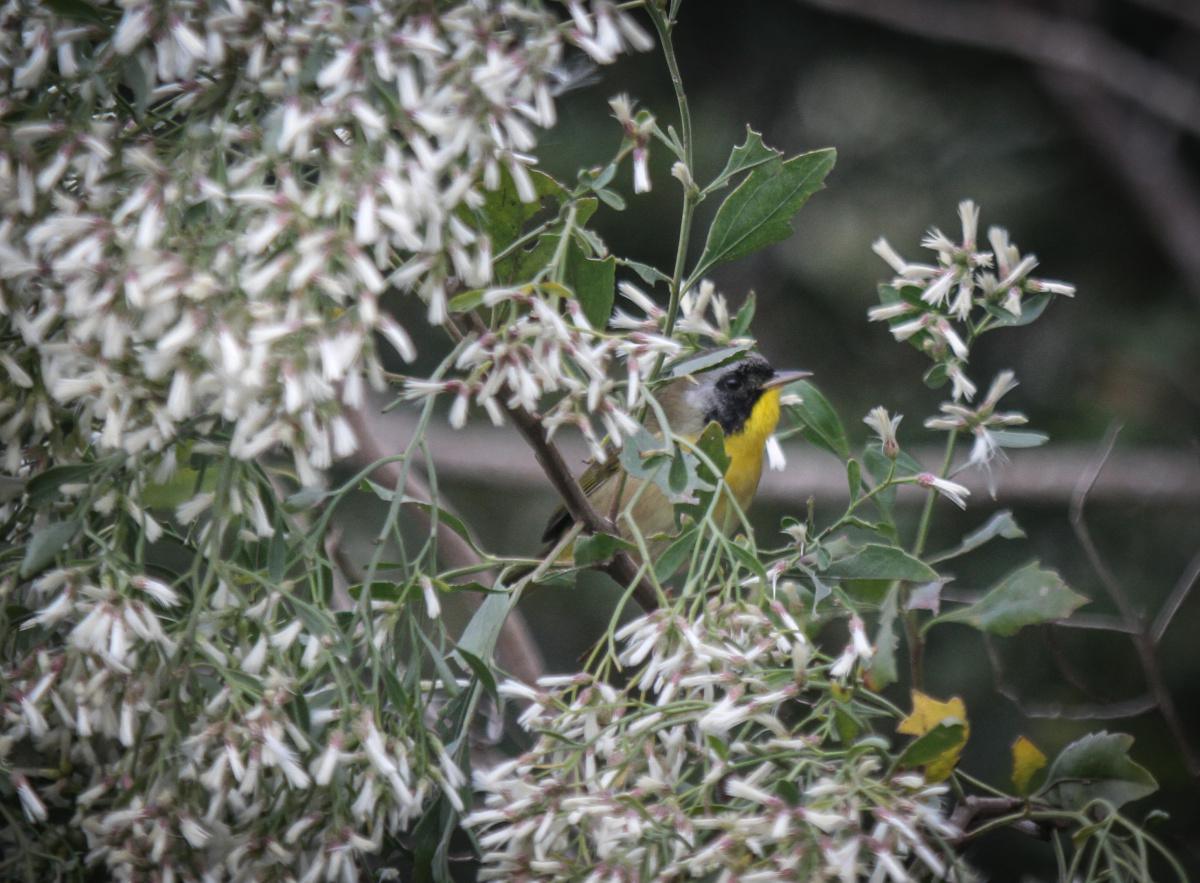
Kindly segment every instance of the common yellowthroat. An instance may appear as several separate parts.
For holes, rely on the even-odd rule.
[[[693,442],[711,422],[718,423],[724,434],[724,447],[729,463],[723,477],[739,507],[746,511],[755,494],[761,477],[765,446],[780,419],[780,391],[784,386],[811,375],[806,371],[776,371],[763,356],[752,354],[737,361],[704,372],[680,377],[660,387],[656,395],[674,435]],[[630,515],[644,537],[671,532],[674,527],[673,505],[664,492],[654,483],[643,489],[640,480],[627,476],[622,492],[622,503],[636,499]],[[607,516],[622,482],[618,459],[612,456],[604,464],[592,464],[580,478],[580,486],[598,513]],[[553,513],[543,536],[543,542],[556,543],[574,521],[564,507]],[[716,512],[718,524],[727,523],[723,499]],[[660,430],[653,419],[647,427],[654,434]],[[629,535],[623,524],[621,534]]]

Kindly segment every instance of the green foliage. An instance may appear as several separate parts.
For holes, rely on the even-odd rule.
[[[806,440],[828,451],[843,461],[850,459],[850,451],[845,432],[834,408],[820,391],[809,381],[802,380],[791,386],[802,400],[791,408],[801,423],[801,431]]]
[[[942,615],[933,622],[959,622],[971,625],[981,630],[1003,636],[1011,636],[1025,626],[1064,619],[1086,602],[1087,598],[1069,589],[1057,573],[1040,568],[1037,562],[1032,562],[1010,574],[990,590],[977,602]]]
[[[1093,801],[1101,800],[1116,808],[1154,793],[1158,786],[1152,775],[1128,756],[1134,740],[1131,735],[1102,732],[1085,735],[1064,748],[1050,765],[1040,792],[1053,804],[1069,809],[1082,809]]]
[[[792,233],[791,218],[823,184],[836,159],[836,150],[824,149],[800,155],[784,161],[771,160],[757,166],[723,202],[710,227],[704,249],[689,278],[698,281],[714,267],[746,256],[768,245],[784,240]],[[744,145],[743,159],[750,155],[762,158],[762,149]]]

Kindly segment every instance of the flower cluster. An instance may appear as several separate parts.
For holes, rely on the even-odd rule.
[[[195,656],[180,655],[180,644],[189,640],[179,592],[152,576],[127,577],[103,567],[49,570],[33,582],[31,600],[39,605],[23,627],[34,643],[25,658],[0,668],[8,691],[0,711],[0,762],[30,824],[70,818],[79,834],[70,847],[121,879],[151,871],[193,880],[218,871],[226,879],[258,880],[267,869],[290,868],[302,879],[354,879],[361,854],[379,853],[384,836],[404,829],[436,793],[458,805],[465,781],[456,764],[428,730],[404,726],[402,708],[381,716],[359,700],[361,689],[348,677],[335,684],[314,675],[347,651],[295,616],[295,601],[285,589],[270,591],[252,602],[244,588],[221,581],[194,622]],[[147,761],[162,760],[164,747],[175,761],[146,776]],[[180,700],[202,710],[191,720],[177,717]]]
[[[405,395],[409,400],[444,394],[453,395],[448,421],[457,428],[465,426],[471,401],[483,408],[496,425],[503,423],[505,408],[521,407],[532,412],[544,405],[541,422],[550,438],[564,424],[579,429],[597,460],[608,458],[605,438],[617,447],[639,428],[633,416],[643,405],[647,391],[644,382],[660,359],[682,353],[683,344],[664,335],[665,311],[632,283],[622,282],[618,290],[643,313],[639,316],[618,308],[610,324],[617,334],[593,326],[576,298],[555,295],[556,286],[533,284],[516,288],[492,288],[482,294],[481,304],[492,308],[503,307],[512,318],[495,330],[471,331],[452,364],[459,376],[451,380],[406,380]],[[698,344],[730,341],[730,317],[724,299],[707,280],[681,298],[677,329]]]
[[[882,304],[869,310],[870,320],[887,321],[896,340],[908,340],[933,358],[942,377],[951,381],[954,401],[971,400],[978,389],[965,372],[972,340],[989,328],[1032,321],[1053,295],[1073,296],[1075,288],[1067,283],[1036,279],[1030,275],[1039,263],[1033,254],[1022,257],[1004,229],[992,226],[987,233],[993,251],[982,250],[977,241],[979,209],[970,199],[959,204],[962,238],[958,244],[934,227],[922,241],[923,246],[937,253],[937,264],[908,263],[882,238],[875,242],[872,249],[890,265],[896,274],[890,285],[880,287]]]
[[[59,5],[7,0],[0,4],[0,428],[3,540],[10,553],[0,574],[0,797],[14,809],[0,832],[0,871],[75,864],[75,874],[196,879],[355,879],[367,853],[406,828],[437,794],[461,809],[462,773],[422,718],[437,706],[436,689],[389,682],[386,703],[378,679],[403,670],[389,640],[406,617],[437,614],[437,593],[429,577],[337,616],[320,540],[293,522],[278,498],[357,448],[347,413],[383,382],[384,342],[404,360],[416,358],[413,336],[390,313],[387,296],[411,292],[435,323],[445,320],[449,291],[492,281],[493,248],[474,211],[507,176],[525,201],[536,198],[529,170],[539,128],[555,123],[556,68],[573,44],[601,64],[650,41],[629,15],[607,0],[568,3],[564,17],[542,4],[489,0],[452,3],[209,0],[94,2]],[[258,456],[282,448],[295,469],[265,473]]]
[[[941,812],[942,786],[929,786],[919,774],[887,774],[878,743],[837,744],[832,734],[828,664],[820,664],[794,615],[779,601],[711,600],[694,620],[664,609],[633,621],[621,631],[621,663],[630,668],[629,685],[621,690],[587,674],[543,679],[540,690],[508,683],[503,692],[531,702],[520,720],[530,731],[545,732],[527,754],[475,776],[485,804],[466,818],[485,850],[482,879],[679,879],[703,876],[721,880],[855,880],[864,878],[900,880],[941,879],[955,862],[942,843],[955,832]],[[856,659],[865,649],[848,650]]]
[[[296,0],[278,8],[258,3],[192,0],[165,8],[145,0],[93,7],[95,20],[57,16],[51,6],[11,0],[0,9],[0,113],[9,117],[0,139],[0,274],[4,285],[0,332],[6,343],[0,412],[6,471],[16,473],[26,451],[56,437],[68,411],[77,434],[63,450],[93,442],[132,454],[163,449],[196,421],[221,420],[232,426],[231,452],[247,460],[279,444],[291,450],[302,482],[316,483],[318,471],[356,447],[340,410],[362,403],[365,384],[382,385],[377,333],[408,361],[416,355],[410,336],[379,302],[388,290],[413,291],[426,302],[431,322],[444,320],[448,286],[486,284],[492,275],[489,238],[466,220],[507,168],[527,200],[536,127],[554,123],[553,72],[570,40],[603,63],[630,46],[645,48],[649,39],[627,14],[605,1],[569,4],[569,25],[534,3],[466,2],[433,13],[418,3],[349,5],[323,0]]]
[[[1028,422],[1021,412],[997,412],[998,401],[1017,385],[1013,371],[1004,370],[994,378],[982,402],[976,408],[963,403],[973,400],[978,388],[965,371],[971,346],[979,335],[995,328],[1025,324],[1037,318],[1054,295],[1074,296],[1075,287],[1066,283],[1034,278],[1030,275],[1038,263],[1034,255],[1021,255],[1006,230],[994,226],[987,232],[992,251],[981,250],[977,242],[979,210],[969,199],[959,204],[963,241],[956,243],[934,227],[921,243],[938,254],[937,265],[905,262],[883,238],[875,241],[873,248],[898,274],[889,284],[879,286],[882,304],[869,310],[871,320],[887,321],[896,340],[907,340],[927,353],[936,363],[925,379],[934,384],[950,380],[953,399],[940,405],[940,414],[925,420],[925,428],[973,435],[973,445],[967,461],[959,468],[978,467],[985,471],[993,497],[996,489],[991,463],[1004,457],[1002,448],[1035,446],[1047,440],[1041,433],[1014,431],[1010,428]],[[900,449],[895,434],[900,417],[890,418],[885,410],[877,407],[864,421],[877,433],[883,452],[894,460]],[[966,487],[924,472],[915,478],[921,486],[933,489],[961,507],[965,507]]]

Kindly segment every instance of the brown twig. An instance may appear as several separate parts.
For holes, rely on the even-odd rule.
[[[589,532],[614,534],[618,531],[611,522],[597,513],[571,473],[556,446],[546,440],[544,428],[538,418],[521,407],[506,409],[508,415],[534,452],[536,458],[559,495],[572,518]],[[646,611],[659,607],[658,591],[640,575],[639,568],[625,552],[617,552],[604,568],[622,586],[635,585],[633,596]]]
[[[1101,584],[1121,615],[1129,625],[1137,627],[1131,636],[1147,685],[1176,743],[1190,775],[1200,781],[1200,760],[1183,726],[1173,699],[1165,683],[1157,658],[1155,644],[1146,625],[1133,606],[1123,587],[1103,559],[1088,529],[1084,512],[1088,493],[1096,481],[1114,447],[1121,427],[1114,423],[1106,434],[1101,451],[1089,469],[1081,476],[1071,501],[1070,520],[1073,530]]]
[[[521,407],[510,407],[502,403],[502,407],[532,449],[539,464],[559,495],[572,518],[590,533],[617,534],[615,526],[597,513],[575,479],[556,445],[546,439],[544,427],[538,417]],[[634,586],[633,597],[647,612],[659,607],[659,593],[641,574],[640,570],[627,553],[619,551],[601,568],[624,587]],[[470,319],[475,331],[480,334],[487,334],[489,329],[477,315],[471,314]],[[462,339],[464,333],[450,319],[447,326],[457,339]]]
[[[951,842],[960,843],[971,838],[975,832],[969,830],[971,823],[979,819],[992,819],[1010,815],[1022,809],[1027,803],[1020,797],[999,797],[967,796],[957,805],[949,820],[950,824],[962,832]],[[1048,839],[1054,825],[1048,822],[1039,822],[1032,819],[1023,819],[1012,824],[1010,828],[1040,839]]]

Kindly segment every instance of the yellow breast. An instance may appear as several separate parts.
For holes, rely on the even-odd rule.
[[[724,478],[743,511],[748,508],[759,484],[766,441],[776,429],[780,416],[780,390],[770,389],[762,394],[740,432],[726,436],[724,444],[725,452],[730,461]]]

